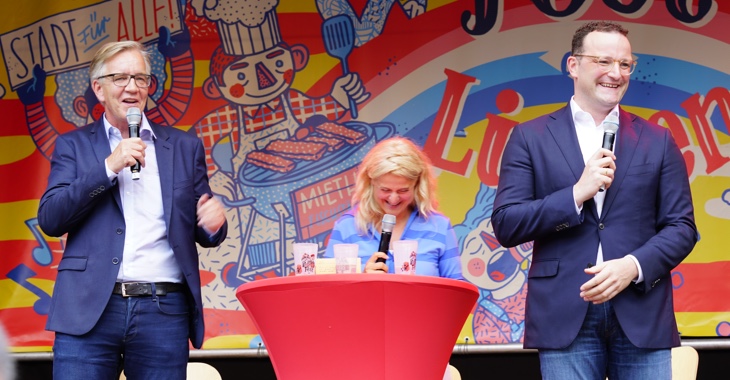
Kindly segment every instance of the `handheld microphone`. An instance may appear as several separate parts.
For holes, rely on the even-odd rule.
[[[615,139],[617,131],[619,127],[619,122],[618,118],[614,115],[609,115],[603,123],[604,130],[604,134],[603,139],[602,148],[611,150],[612,152],[614,149]],[[605,191],[605,185],[600,185],[599,192]]]
[[[393,229],[396,223],[396,216],[389,214],[384,214],[382,221],[382,227],[381,238],[378,250],[378,252],[388,253]],[[382,258],[378,258],[375,262],[385,262],[386,260]]]
[[[140,109],[136,107],[133,107],[128,109],[126,116],[128,124],[129,130],[129,137],[140,137],[140,125],[142,117]],[[132,180],[138,180],[140,177],[140,170],[141,166],[138,160],[135,165],[131,166],[130,168],[132,175]]]

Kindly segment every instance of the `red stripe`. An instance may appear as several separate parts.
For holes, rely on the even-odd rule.
[[[730,281],[728,281],[728,273],[730,273],[730,261],[708,263],[682,263],[672,273],[675,301],[675,312],[730,312],[730,297],[726,296],[730,293]]]

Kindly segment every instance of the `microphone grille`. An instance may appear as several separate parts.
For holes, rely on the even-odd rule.
[[[609,114],[603,123],[605,132],[614,133],[616,133],[619,127],[619,120],[617,116],[613,114]]]
[[[127,122],[130,124],[139,124],[141,121],[142,116],[141,113],[140,109],[136,107],[132,107],[127,110],[126,119],[127,117]]]
[[[382,228],[384,231],[391,232],[396,223],[396,217],[393,215],[389,214],[385,214],[383,217],[382,222]]]

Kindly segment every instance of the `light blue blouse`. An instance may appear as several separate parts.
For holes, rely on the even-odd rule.
[[[418,211],[414,210],[411,214],[401,237],[402,241],[412,239],[418,241],[418,250],[416,260],[416,274],[442,277],[463,280],[457,239],[449,218],[439,213],[432,214],[428,219],[422,217]],[[353,209],[339,218],[335,223],[324,256],[328,258],[334,258],[333,245],[340,243],[353,243],[359,245],[358,254],[361,258],[363,269],[368,259],[378,250],[381,234],[370,225],[368,235],[360,235],[357,230],[354,217],[355,209]],[[394,273],[392,252],[388,252],[388,273]]]

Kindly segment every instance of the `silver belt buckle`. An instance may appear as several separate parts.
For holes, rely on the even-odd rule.
[[[131,296],[132,295],[128,295],[126,292],[127,285],[131,283],[121,283],[121,292],[123,297],[126,298]]]

